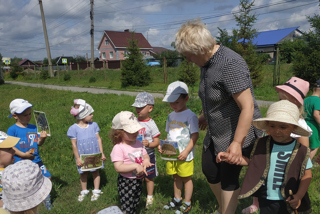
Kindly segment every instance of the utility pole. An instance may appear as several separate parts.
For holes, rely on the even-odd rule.
[[[91,38],[91,69],[94,69],[94,28],[93,13],[93,4],[94,0],[90,0],[91,8],[90,14],[91,24],[91,28],[90,32]]]
[[[42,1],[43,0],[39,0],[40,9],[41,13],[43,28],[45,40],[47,53],[48,61],[48,68],[50,76],[50,77],[54,77],[52,66],[51,57],[50,47],[49,44],[47,32],[45,19],[43,10]]]

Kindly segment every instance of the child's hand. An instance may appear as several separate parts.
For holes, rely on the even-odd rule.
[[[82,167],[83,165],[83,164],[80,158],[77,158],[76,161],[77,166]]]
[[[179,160],[185,160],[187,158],[188,154],[188,152],[184,150],[184,152],[183,150],[177,158]]]
[[[32,160],[36,157],[30,152],[32,151],[28,151],[26,152],[25,152],[23,157],[24,159],[28,159]]]
[[[143,165],[146,169],[147,168],[151,166],[155,164],[150,163],[150,161],[148,160],[144,160],[142,164],[142,167]]]
[[[136,170],[136,174],[137,176],[141,176],[143,173],[147,174],[146,169],[145,167],[139,164],[137,164]]]
[[[158,145],[158,152],[161,153],[162,153],[161,146],[162,145]]]
[[[145,139],[142,141],[143,146],[148,147],[149,147],[149,141]]]
[[[289,202],[290,206],[294,209],[298,209],[301,203],[301,199],[299,199],[297,195],[293,195],[293,200],[291,196],[288,197],[286,201]]]
[[[320,154],[319,154],[316,159],[315,161],[319,164],[320,164]]]
[[[106,158],[104,154],[105,153],[102,153],[102,157],[101,160],[104,161],[106,160]]]
[[[45,131],[41,131],[40,134],[40,138],[46,138],[47,136],[47,132]]]
[[[228,159],[229,154],[225,152],[219,152],[217,156],[216,157],[216,162],[219,163],[223,161],[227,161]]]

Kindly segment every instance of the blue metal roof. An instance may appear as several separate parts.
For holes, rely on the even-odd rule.
[[[253,39],[253,44],[257,46],[263,46],[274,45],[276,44],[299,27],[298,25],[298,27],[294,27],[282,29],[268,31],[258,32],[258,36]],[[241,40],[237,41],[239,42],[243,41]]]

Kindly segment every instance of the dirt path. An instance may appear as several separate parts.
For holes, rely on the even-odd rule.
[[[107,89],[99,88],[75,87],[77,86],[65,86],[51,85],[35,83],[30,83],[11,81],[7,81],[4,83],[9,84],[20,85],[25,86],[43,88],[47,88],[57,90],[62,90],[76,92],[86,92],[96,94],[111,94],[135,96],[140,92],[123,91]],[[259,107],[268,107],[271,103],[272,105],[273,101],[269,101],[257,100]],[[150,93],[156,98],[163,98],[165,94],[157,93]]]

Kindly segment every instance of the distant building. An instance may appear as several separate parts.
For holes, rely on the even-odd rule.
[[[268,53],[271,57],[272,59],[274,56],[276,51],[276,47],[283,42],[287,40],[289,40],[293,41],[294,38],[302,36],[302,32],[298,29],[300,27],[298,26],[299,27],[294,27],[282,29],[268,31],[258,32],[258,36],[254,38],[253,42],[256,46],[256,51],[262,53]]]
[[[20,61],[18,65],[21,67],[26,68],[24,69],[29,68],[33,68],[38,66],[39,65],[34,62],[28,59],[23,59],[25,60]]]
[[[151,47],[154,48],[150,51],[152,56],[159,54],[164,51],[171,51],[171,50],[161,47]]]
[[[128,50],[126,50],[129,45],[129,41],[132,37],[132,33],[128,30],[124,30],[123,32],[115,31],[109,31],[105,30],[99,43],[98,47],[99,53],[99,57],[100,61],[108,60],[121,60],[125,59],[124,54],[126,54]],[[145,58],[151,55],[152,48],[153,49],[142,33],[134,33],[134,39],[138,41],[138,46],[140,49]]]
[[[54,58],[54,59],[57,65],[65,65],[65,63],[63,63],[63,59],[67,59],[67,64],[69,64],[73,58],[74,57],[66,56],[61,56]]]

